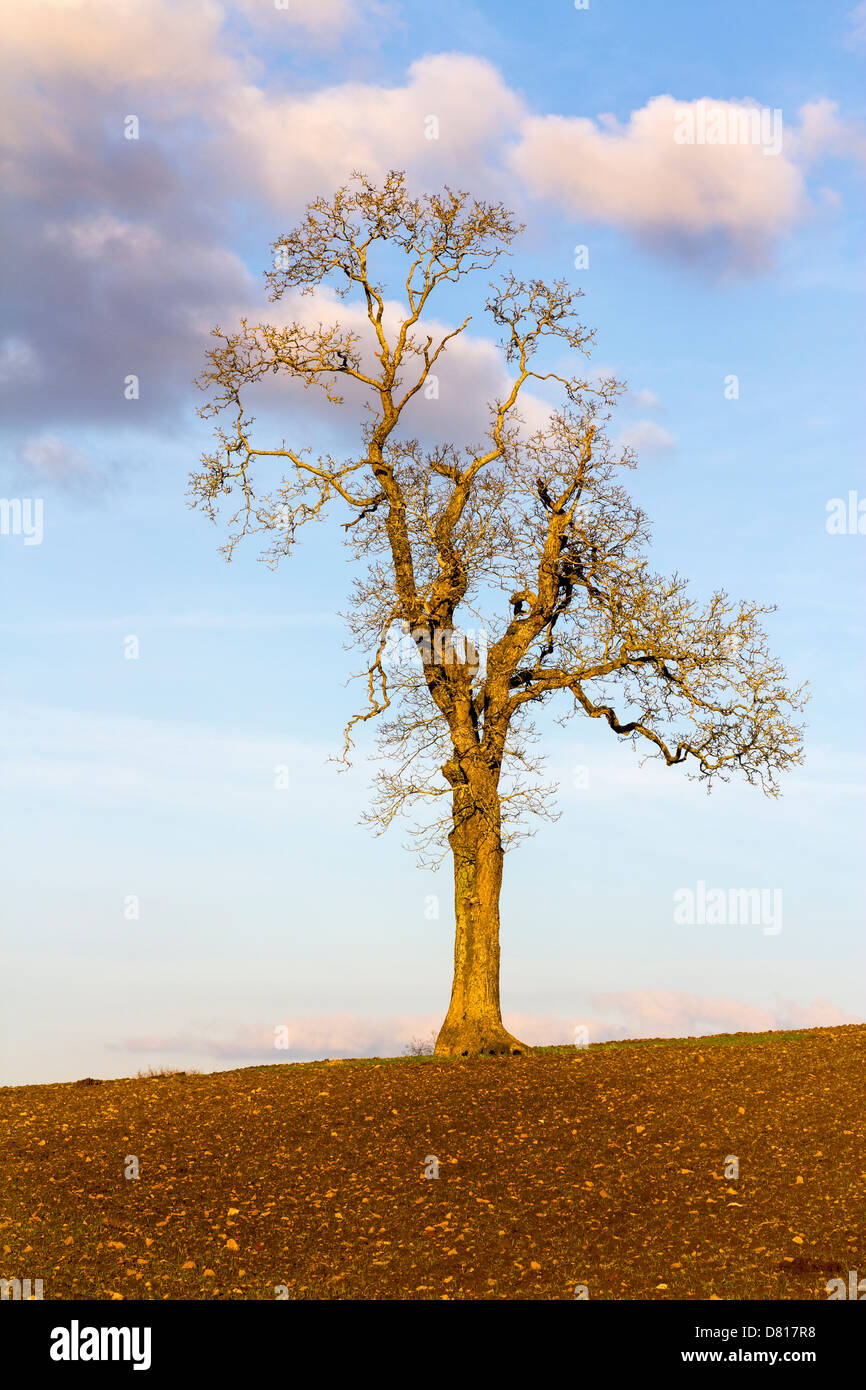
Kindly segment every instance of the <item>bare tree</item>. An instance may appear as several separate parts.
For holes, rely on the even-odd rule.
[[[688,596],[683,579],[655,574],[646,560],[647,520],[616,479],[636,462],[629,450],[615,450],[604,429],[623,383],[580,372],[593,340],[574,312],[581,291],[507,274],[491,288],[485,309],[499,327],[509,385],[491,404],[484,442],[427,447],[398,433],[402,416],[469,318],[449,331],[434,330],[429,310],[437,292],[491,268],[521,230],[507,209],[446,188],[440,195],[412,196],[401,173],[391,172],[380,188],[359,173],[332,198],[313,201],[299,227],[274,243],[269,298],[330,284],[355,300],[341,325],[249,325],[227,335],[218,330],[199,385],[212,395],[200,414],[228,417],[192,482],[193,499],[214,519],[222,498],[234,498],[226,554],[248,533],[266,534],[270,564],[291,550],[298,528],[338,504],[351,553],[369,562],[347,614],[355,640],[365,651],[366,702],[346,728],[346,754],[358,724],[379,718],[382,765],[371,821],[380,828],[438,798],[444,812],[418,825],[422,853],[438,847],[453,855],[456,929],[452,996],[436,1045],[438,1054],[515,1053],[524,1048],[501,1024],[499,982],[499,903],[505,850],[533,812],[546,813],[551,789],[540,783],[529,713],[559,694],[570,697],[564,711],[603,720],[617,736],[708,783],[736,772],[776,796],[778,773],[801,760],[801,728],[790,720],[806,701],[802,689],[788,690],[784,668],[770,655],[759,619],[768,609],[716,592],[705,605]],[[274,372],[321,389],[336,407],[345,383],[364,394],[367,411],[356,454],[343,461],[283,442],[269,449],[254,443],[245,398]],[[551,382],[562,403],[533,434],[517,411],[528,385]],[[253,474],[278,461],[280,474],[260,489]],[[383,266],[397,288],[399,311],[386,289]],[[576,374],[553,369],[570,354]]]

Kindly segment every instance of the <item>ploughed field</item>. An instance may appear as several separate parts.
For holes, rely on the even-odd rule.
[[[126,1299],[527,1299],[826,1299],[829,1279],[866,1276],[866,1025],[797,1032],[544,1049],[520,1058],[457,1060],[428,1057],[252,1067],[230,1072],[0,1089],[0,1278],[43,1279],[43,1298]]]

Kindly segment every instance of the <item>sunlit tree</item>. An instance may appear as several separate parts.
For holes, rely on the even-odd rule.
[[[603,721],[617,737],[708,783],[737,774],[775,796],[778,774],[801,760],[801,728],[792,720],[805,699],[770,652],[759,619],[771,609],[732,600],[720,589],[704,604],[689,596],[684,579],[656,574],[647,560],[648,521],[618,481],[636,460],[604,432],[623,383],[593,377],[586,367],[593,337],[576,316],[579,289],[506,275],[490,287],[484,308],[498,329],[509,386],[488,404],[489,422],[482,443],[427,446],[407,434],[404,416],[470,318],[446,331],[435,327],[430,310],[438,291],[488,274],[521,230],[507,209],[456,191],[414,197],[400,173],[391,173],[379,187],[360,174],[331,198],[313,201],[299,227],[274,243],[269,298],[330,285],[352,308],[330,324],[242,324],[231,334],[218,330],[199,384],[210,397],[200,413],[217,418],[215,447],[192,477],[192,496],[213,518],[228,499],[227,556],[244,535],[263,534],[271,562],[290,552],[302,524],[342,510],[347,545],[367,566],[351,593],[348,617],[354,638],[365,653],[365,701],[345,730],[347,755],[359,724],[377,720],[381,769],[368,819],[383,828],[403,813],[414,822],[423,854],[451,852],[454,872],[455,945],[452,999],[435,1046],[438,1054],[516,1053],[525,1049],[503,1026],[500,1009],[499,909],[505,851],[536,814],[548,814],[552,788],[542,782],[530,715],[546,702],[561,701],[561,711]],[[345,383],[363,393],[367,410],[353,455],[338,460],[299,441],[256,440],[247,399],[273,373],[318,389],[339,410]],[[526,388],[543,381],[558,398],[541,429],[528,430],[519,412]]]

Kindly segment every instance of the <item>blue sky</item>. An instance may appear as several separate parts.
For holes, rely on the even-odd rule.
[[[275,574],[242,549],[229,567],[217,552],[223,535],[186,504],[187,475],[209,440],[193,386],[212,325],[267,313],[261,281],[272,239],[294,224],[308,196],[331,192],[352,169],[404,168],[420,188],[451,181],[512,204],[526,225],[514,268],[581,285],[583,319],[597,330],[593,364],[629,380],[616,427],[641,458],[628,486],[653,519],[655,565],[686,574],[703,597],[716,588],[778,606],[768,630],[794,681],[811,681],[805,765],[787,776],[779,801],[733,783],[707,794],[673,770],[644,765],[607,730],[542,721],[562,815],[508,859],[503,907],[504,1021],[531,1041],[569,1041],[580,1024],[594,1040],[866,1019],[863,938],[863,534],[827,532],[828,502],[866,495],[863,461],[863,5],[613,3],[418,7],[296,0],[288,13],[257,0],[9,5],[3,80],[14,128],[8,133],[9,242],[0,360],[4,426],[0,498],[42,502],[44,535],[33,545],[9,522],[0,536],[4,889],[0,1084],[129,1074],[146,1065],[224,1067],[262,1060],[394,1052],[439,1024],[448,1000],[452,948],[449,873],[418,870],[399,830],[377,840],[357,824],[371,771],[362,755],[348,774],[328,763],[356,698],[341,620],[351,574],[334,529],[315,528]],[[782,150],[677,146],[670,121],[702,100],[726,112],[748,103],[783,113]],[[481,397],[499,387],[490,323],[475,315],[470,354],[444,371],[440,412],[421,429],[470,434]],[[784,927],[676,925],[672,895],[697,886],[783,890]],[[351,419],[290,393],[268,419],[306,444],[351,450]],[[287,1024],[292,1050],[275,1053],[271,1038]],[[139,399],[123,399],[127,374],[139,376]],[[274,766],[289,767],[289,789],[274,789]],[[123,138],[130,113],[139,119],[138,140]],[[428,115],[439,120],[438,140],[423,136]],[[456,295],[441,314],[470,312]]]

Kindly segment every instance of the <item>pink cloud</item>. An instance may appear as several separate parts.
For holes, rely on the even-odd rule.
[[[227,1032],[219,1025],[195,1028],[173,1034],[149,1034],[121,1040],[111,1050],[142,1054],[170,1054],[178,1056],[207,1056],[218,1059],[278,1061],[338,1057],[399,1055],[413,1037],[426,1037],[442,1022],[433,1015],[396,1015],[384,1019],[364,1018],[347,1014],[307,1017],[290,1017],[238,1027]],[[287,1029],[288,1048],[276,1047],[277,1029]]]
[[[0,75],[14,119],[4,129],[6,186],[20,197],[6,230],[10,274],[0,378],[10,422],[77,422],[171,426],[187,405],[213,322],[229,326],[264,297],[240,258],[227,248],[227,206],[254,201],[265,223],[276,213],[289,226],[311,194],[328,193],[360,166],[375,178],[391,167],[405,168],[414,187],[435,188],[448,181],[512,203],[535,197],[551,201],[565,216],[620,227],[653,249],[711,257],[713,264],[757,265],[768,260],[776,243],[814,212],[803,173],[826,157],[860,157],[864,139],[828,99],[804,105],[773,158],[758,146],[677,144],[677,118],[697,105],[658,95],[622,123],[608,117],[534,115],[492,64],[475,55],[449,52],[424,56],[389,82],[338,82],[300,94],[269,78],[265,58],[286,34],[294,45],[314,34],[349,33],[372,7],[363,0],[295,0],[285,13],[257,0],[178,4],[171,0],[46,0],[6,7]],[[500,388],[491,344],[478,337],[455,344],[445,360],[439,404],[414,403],[418,434],[463,412],[465,430],[480,433],[461,403]],[[661,453],[672,444],[659,425],[637,421],[638,446]],[[143,391],[132,409],[121,389],[126,373],[139,375]],[[753,110],[747,102],[713,103],[733,115]],[[137,139],[127,139],[130,114],[141,123]],[[832,215],[832,190],[824,190],[824,215]]]
[[[603,1041],[613,1037],[686,1037],[723,1032],[757,1032],[833,1026],[862,1021],[822,998],[805,1005],[778,999],[774,1007],[755,1005],[727,997],[705,996],[678,990],[654,990],[608,991],[591,997],[591,1002],[598,1015],[590,1029],[590,1041]]]
[[[753,1032],[837,1026],[861,1021],[822,997],[807,1005],[780,1000],[774,1009],[723,997],[702,996],[683,991],[636,990],[607,992],[591,997],[591,1010],[570,1018],[516,1012],[503,1014],[506,1027],[530,1045],[574,1044],[576,1027],[586,1027],[590,1044],[629,1038],[690,1037],[723,1032]],[[228,1032],[219,1024],[169,1034],[155,1033],[119,1040],[111,1050],[155,1058],[169,1054],[176,1060],[206,1057],[243,1066],[253,1061],[286,1061],[348,1057],[399,1056],[413,1038],[428,1039],[438,1031],[442,1016],[430,1013],[367,1018],[351,1014],[293,1017],[239,1027]],[[275,1047],[276,1028],[287,1028],[289,1048]]]
[[[778,147],[770,151],[770,111],[763,143],[728,136],[718,143],[688,141],[685,122],[692,121],[697,136],[699,114],[713,111],[726,131],[745,130],[759,113],[754,103],[701,98],[687,103],[659,94],[621,123],[610,117],[531,116],[523,125],[520,139],[511,152],[511,164],[532,195],[553,201],[577,217],[621,227],[657,250],[710,252],[746,269],[765,262],[776,242],[812,213],[802,169],[830,152],[859,158],[864,140],[854,127],[840,120],[834,103],[824,100],[805,105],[799,113],[800,125],[778,122]]]

